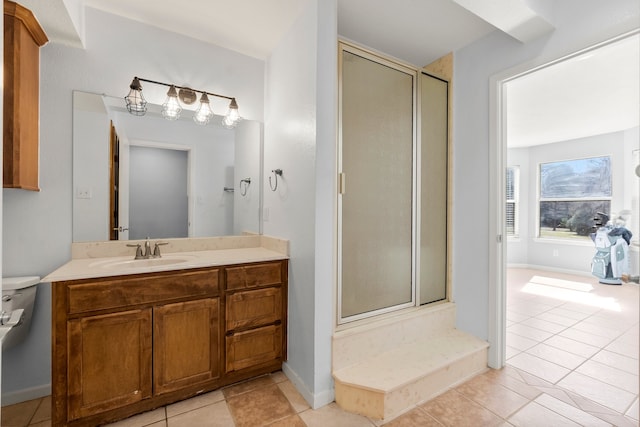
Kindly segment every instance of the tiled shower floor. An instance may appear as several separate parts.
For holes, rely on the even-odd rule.
[[[584,426],[638,426],[638,349],[640,288],[636,285],[610,286],[598,284],[595,279],[522,269],[510,269],[508,273],[507,334],[507,366],[501,370],[490,370],[422,405],[385,425],[390,426]],[[115,423],[110,427],[165,427],[246,426],[373,427],[381,424],[343,411],[333,403],[313,411],[282,373],[278,372],[251,381],[222,389]],[[50,397],[2,407],[2,427],[50,426]]]

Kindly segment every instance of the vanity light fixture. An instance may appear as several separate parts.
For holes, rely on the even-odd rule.
[[[180,102],[189,105],[195,102],[198,93],[200,93],[200,104],[194,114],[193,119],[197,124],[205,125],[210,122],[214,114],[210,105],[209,96],[212,96],[226,99],[230,101],[228,110],[222,121],[222,125],[227,128],[234,128],[241,119],[238,110],[238,105],[235,98],[209,92],[141,78],[135,76],[130,86],[130,92],[125,98],[127,109],[132,115],[143,116],[147,111],[147,103],[142,94],[142,90],[141,81],[169,87],[167,94],[167,98],[162,106],[162,116],[169,120],[175,120],[179,118],[182,111],[182,107]]]

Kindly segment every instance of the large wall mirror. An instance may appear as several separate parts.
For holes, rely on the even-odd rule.
[[[205,237],[261,233],[262,124],[244,119],[233,129],[227,129],[214,120],[205,126],[197,125],[188,115],[172,122],[161,117],[160,106],[150,106],[145,117],[132,116],[125,110],[123,98],[76,91],[73,96],[73,241],[78,242],[153,238]]]

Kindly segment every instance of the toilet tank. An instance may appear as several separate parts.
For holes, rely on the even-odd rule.
[[[40,281],[40,277],[34,276],[28,276],[26,277],[10,277],[2,278],[2,315],[9,317],[16,310],[20,309],[24,310],[21,323],[14,326],[0,326],[5,329],[9,328],[2,342],[2,349],[11,348],[25,339],[29,332],[35,300],[37,285]]]

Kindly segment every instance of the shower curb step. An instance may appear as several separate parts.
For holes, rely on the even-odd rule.
[[[437,335],[432,335],[372,356],[333,372],[335,383],[335,396],[337,404],[345,410],[372,418],[387,421],[393,419],[417,405],[426,401],[486,370],[487,364],[488,343],[462,331],[452,329]]]

